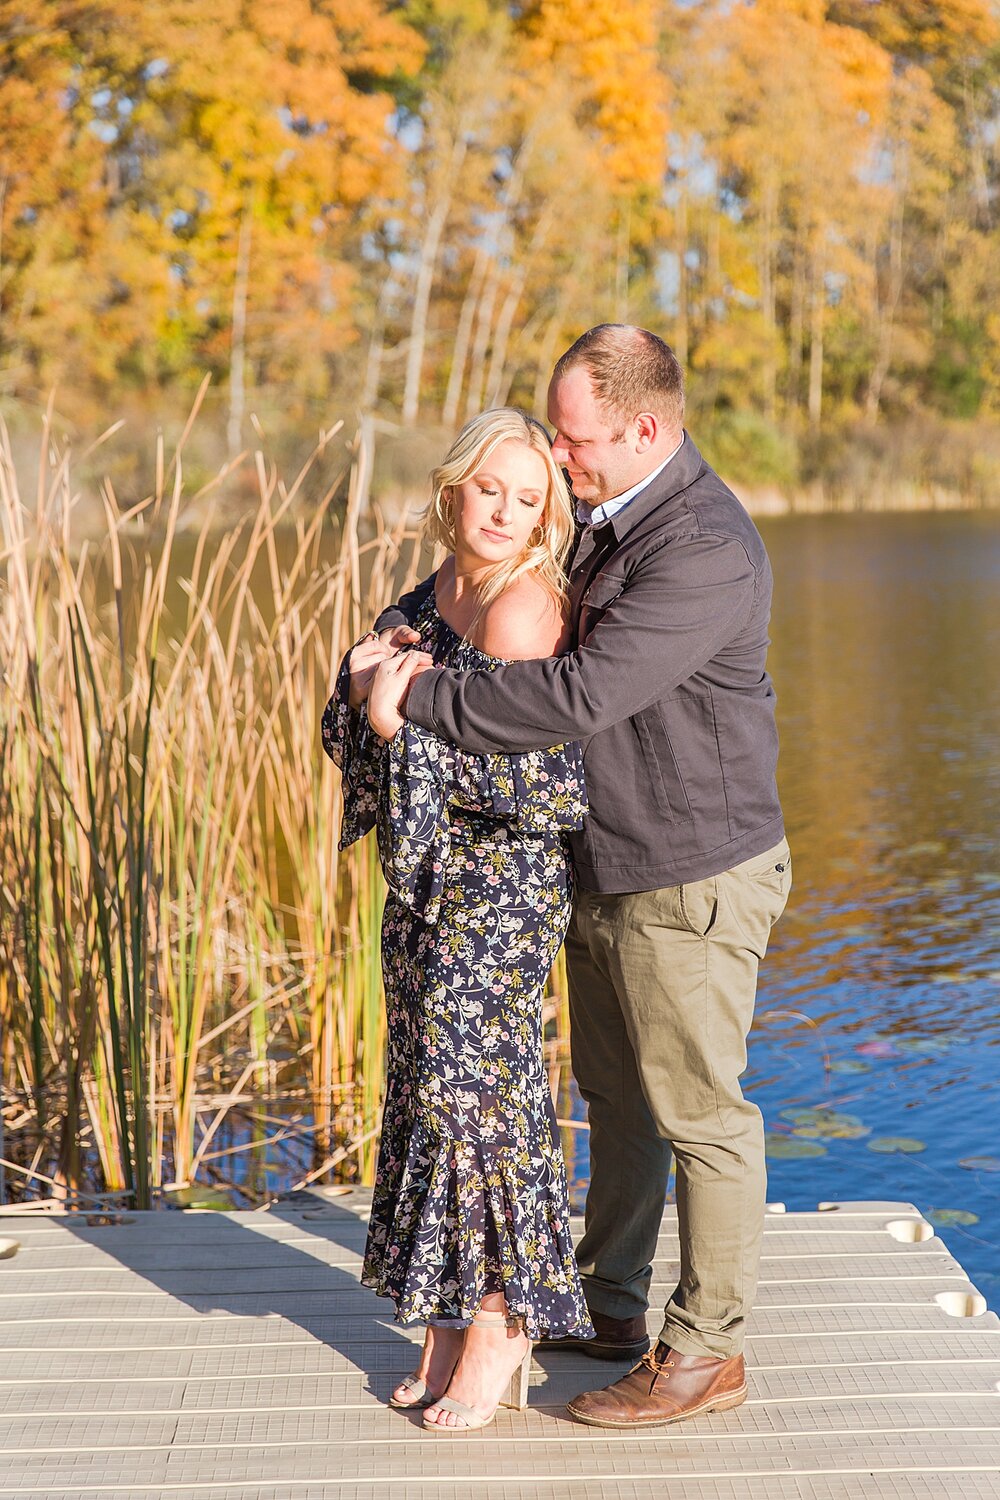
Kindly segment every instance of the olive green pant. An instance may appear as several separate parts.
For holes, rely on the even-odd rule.
[[[605,895],[578,890],[567,942],[573,1072],[589,1109],[591,1173],[583,1238],[576,1252],[590,1309],[621,1319],[645,1313],[671,1157],[675,1160],[680,1257],[680,1278],[668,1301],[660,1338],[682,1353],[726,1357],[741,1353],[746,1318],[755,1293],[764,1213],[766,1182],[762,1114],[740,1091],[758,972],[772,926],[784,908],[792,880],[788,846],[784,840],[774,848],[708,880],[633,894]]]

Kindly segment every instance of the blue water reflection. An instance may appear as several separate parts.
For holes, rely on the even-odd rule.
[[[938,1231],[994,1307],[1000,1309],[1000,1143],[997,1138],[1000,1019],[1000,751],[1000,514],[791,517],[762,525],[776,577],[771,665],[778,693],[782,750],[780,780],[794,867],[794,892],[763,969],[745,1084],[763,1112],[769,1136],[769,1196],[796,1210],[824,1200],[911,1200],[937,1222]],[[577,1202],[586,1188],[586,1135],[569,1131]],[[819,1116],[791,1118],[797,1110],[822,1110]],[[565,1101],[579,1119],[579,1101]]]

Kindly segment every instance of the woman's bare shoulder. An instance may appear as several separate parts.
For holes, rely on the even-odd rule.
[[[508,660],[543,658],[562,652],[568,643],[568,626],[564,613],[548,590],[531,576],[519,578],[484,609],[474,632],[475,643],[488,654]]]

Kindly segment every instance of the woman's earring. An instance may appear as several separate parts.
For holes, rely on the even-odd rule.
[[[544,530],[541,525],[537,525],[528,537],[528,546],[533,548],[539,546],[544,538]]]
[[[450,496],[443,504],[442,508],[446,524],[450,527],[454,525],[454,519],[453,502]]]

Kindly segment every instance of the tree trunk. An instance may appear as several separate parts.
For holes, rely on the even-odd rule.
[[[419,255],[406,365],[402,411],[403,425],[415,425],[419,408],[419,399],[429,306],[439,247],[452,202],[453,186],[459,175],[467,149],[464,129],[459,128],[452,144],[449,160],[433,207],[428,217]]]
[[[233,299],[229,393],[229,412],[227,426],[227,447],[230,461],[240,453],[245,407],[246,315],[248,290],[251,235],[250,206],[248,202],[244,207],[240,222]]]
[[[777,373],[775,354],[776,334],[776,284],[775,225],[777,205],[777,189],[773,177],[769,176],[765,183],[762,207],[762,229],[760,255],[761,299],[768,339],[763,371],[763,396],[766,415],[773,421],[776,414],[776,395]]]
[[[686,174],[681,180],[680,185],[676,219],[676,251],[678,262],[677,312],[674,342],[674,351],[682,370],[686,370],[689,359],[690,338],[689,333],[689,274],[687,261],[689,230],[689,200]]]
[[[563,325],[565,299],[560,299],[555,312],[549,320],[539,351],[533,399],[533,410],[538,414],[546,410],[548,388],[552,374],[552,368],[557,357],[556,351]]]
[[[505,370],[510,333],[514,317],[520,304],[526,277],[526,266],[523,266],[514,279],[501,307],[494,336],[486,384],[486,405],[493,406],[500,404],[504,392]]]
[[[993,228],[994,212],[993,206],[994,194],[991,190],[990,176],[984,143],[985,133],[982,127],[988,113],[985,109],[979,108],[966,73],[963,83],[964,138],[968,144],[970,188],[974,206],[973,219],[984,229]]]
[[[442,422],[445,427],[453,428],[457,421],[473,324],[488,257],[484,249],[480,245],[470,276],[463,301],[455,336],[448,382],[442,413]]]
[[[511,328],[519,306],[529,271],[536,263],[536,259],[547,239],[555,217],[554,210],[550,207],[542,212],[536,223],[529,243],[520,257],[518,267],[499,314],[487,381],[487,399],[491,405],[499,404],[506,396],[510,383],[506,367]]]
[[[825,303],[825,286],[822,256],[818,250],[814,252],[810,312],[810,348],[808,402],[808,414],[810,426],[817,430],[821,421],[823,385],[823,346]]]
[[[902,291],[903,279],[903,235],[906,171],[905,166],[895,174],[896,187],[890,223],[889,248],[889,262],[885,298],[879,298],[877,268],[875,278],[875,292],[877,315],[877,336],[876,355],[870,376],[865,401],[865,419],[870,424],[874,424],[878,417],[882,390],[892,360],[895,318]]]
[[[629,301],[629,267],[631,232],[630,226],[631,206],[627,201],[619,208],[619,216],[617,240],[615,294],[615,318],[618,323],[628,323]]]
[[[391,273],[383,280],[376,306],[373,327],[370,335],[366,361],[364,384],[361,399],[361,412],[370,412],[376,407],[380,387],[384,350],[385,326],[386,313],[392,294],[395,289]]]
[[[402,420],[404,425],[415,425],[419,408],[419,397],[430,297],[440,241],[452,198],[449,191],[437,203],[427,222],[420,249],[408,344],[402,407]]]
[[[4,285],[3,264],[3,242],[6,194],[8,178],[5,174],[0,180],[0,351],[3,346],[3,289]],[[4,1182],[2,1161],[0,1161],[0,1204],[4,1203]],[[3,1139],[2,1134],[2,1113],[0,1113],[0,1156],[2,1156]]]
[[[805,296],[804,256],[797,248],[794,255],[790,307],[788,385],[786,399],[789,407],[797,412],[800,404],[803,351]]]
[[[377,402],[381,379],[382,358],[384,347],[384,325],[382,319],[378,317],[370,336],[366,360],[365,377],[361,400],[361,408],[363,412],[371,411]]]
[[[499,270],[496,259],[492,258],[479,301],[476,330],[466,404],[466,419],[476,415],[482,408],[482,396],[487,356],[493,324],[493,311],[498,290]]]

